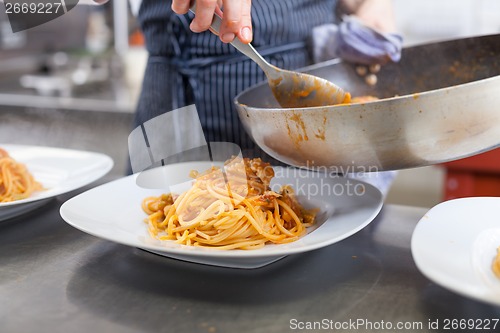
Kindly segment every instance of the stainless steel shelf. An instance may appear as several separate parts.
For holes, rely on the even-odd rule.
[[[126,113],[134,113],[134,104],[128,101],[112,100],[107,100],[88,98],[58,97],[41,96],[33,95],[0,93],[0,106],[24,107],[29,108],[59,109],[79,111],[107,112]]]

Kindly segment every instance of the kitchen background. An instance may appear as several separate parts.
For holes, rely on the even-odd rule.
[[[125,0],[113,0],[103,6],[79,5],[67,14],[53,21],[30,30],[13,34],[6,16],[4,6],[0,4],[0,142],[33,145],[40,145],[96,151],[110,155],[116,163],[110,175],[116,176],[125,174],[127,166],[127,141],[147,55],[142,45],[142,39]],[[404,35],[406,45],[413,45],[426,42],[485,34],[500,33],[500,0],[422,0],[418,1],[394,0],[398,29]],[[465,186],[471,188],[478,176],[476,171],[459,174],[452,173],[448,167],[434,166],[400,171],[387,198],[388,203],[430,207],[454,195]],[[479,162],[479,169],[488,164],[488,184],[496,184],[493,174],[498,156],[494,153]]]

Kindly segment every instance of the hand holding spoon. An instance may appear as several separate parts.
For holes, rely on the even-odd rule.
[[[255,49],[251,44],[246,44],[242,42],[236,37],[231,43],[234,47],[257,63],[265,73],[268,79],[268,83],[278,103],[284,108],[300,108],[320,106],[328,106],[338,104],[350,102],[350,95],[342,89],[331,82],[321,78],[308,74],[285,70],[279,68],[267,62]],[[218,35],[222,21],[221,17],[215,14],[209,30]],[[196,9],[196,4],[193,4],[190,9],[194,14]]]

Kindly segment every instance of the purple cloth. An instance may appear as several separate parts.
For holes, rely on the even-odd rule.
[[[377,63],[383,64],[389,61],[396,62],[400,60],[403,41],[402,35],[394,33],[381,33],[368,27],[352,16],[346,16],[342,22],[338,25],[330,24],[319,26],[313,29],[312,33],[314,60],[320,62],[339,57],[349,62],[368,65]]]

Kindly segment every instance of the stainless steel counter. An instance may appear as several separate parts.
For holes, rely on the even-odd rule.
[[[441,288],[424,277],[416,268],[409,247],[412,232],[417,222],[425,213],[426,209],[387,205],[372,224],[357,234],[337,244],[305,254],[291,256],[263,268],[254,270],[236,270],[193,264],[162,257],[137,249],[102,240],[79,231],[66,224],[59,216],[59,206],[74,193],[60,197],[28,215],[0,223],[0,332],[185,332],[275,332],[308,331],[298,329],[319,320],[324,324],[325,331],[335,331],[334,322],[352,332],[397,332],[396,324],[412,325],[408,332],[443,332],[443,320],[448,319],[500,318],[500,308],[467,299]],[[432,330],[427,327],[439,320],[440,329]],[[365,326],[345,326],[365,321]],[[394,328],[376,330],[376,326],[388,328],[389,322]]]

